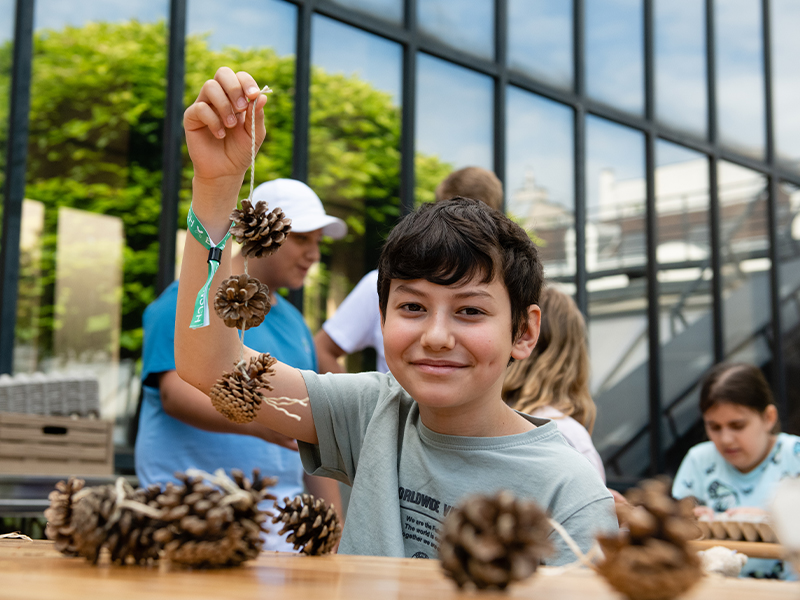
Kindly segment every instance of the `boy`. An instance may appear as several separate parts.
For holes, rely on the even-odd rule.
[[[535,248],[524,232],[503,215],[474,200],[459,200],[427,205],[403,220],[391,233],[380,258],[378,284],[386,360],[392,374],[320,375],[276,363],[269,397],[309,400],[289,407],[292,416],[263,405],[256,420],[298,440],[305,469],[315,474],[335,478],[353,485],[341,553],[415,557],[436,557],[437,531],[452,506],[468,494],[506,489],[519,496],[534,499],[562,524],[585,552],[597,533],[616,530],[613,501],[592,467],[562,439],[553,422],[524,416],[505,406],[500,394],[508,362],[528,357],[538,337],[540,311],[536,303],[543,276]],[[257,146],[264,137],[263,106],[266,101],[249,75],[222,67],[184,114],[187,142],[195,168],[192,206],[213,239],[222,239],[250,157],[250,122],[243,116],[249,97],[255,105]],[[195,296],[205,280],[207,252],[200,243],[188,238],[180,283],[176,332],[176,363],[181,377],[205,392],[239,359],[240,346],[236,333],[214,317],[207,328],[189,330]],[[561,539],[553,534],[556,551],[549,563],[562,565],[575,559]],[[229,259],[224,255],[216,280],[229,276]],[[245,358],[256,355],[246,348]]]

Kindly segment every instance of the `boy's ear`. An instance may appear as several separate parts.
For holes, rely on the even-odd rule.
[[[541,321],[541,311],[539,306],[531,304],[528,308],[528,314],[527,325],[520,336],[514,343],[512,347],[511,357],[517,360],[522,360],[528,357],[536,345],[539,336]]]

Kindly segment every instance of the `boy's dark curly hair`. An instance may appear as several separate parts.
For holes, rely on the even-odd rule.
[[[385,318],[391,279],[408,280],[423,279],[439,285],[456,286],[477,277],[484,283],[490,283],[497,275],[504,283],[510,298],[512,339],[516,341],[525,330],[529,306],[538,303],[543,280],[543,270],[536,247],[522,228],[500,212],[479,201],[459,196],[450,200],[427,204],[403,218],[388,236],[379,260],[378,290],[381,315]]]

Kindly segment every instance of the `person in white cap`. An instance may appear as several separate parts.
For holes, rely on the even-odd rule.
[[[217,412],[204,394],[180,379],[175,370],[174,336],[178,283],[176,280],[144,312],[143,390],[138,433],[135,446],[135,466],[140,485],[163,484],[175,480],[174,472],[197,467],[206,471],[241,469],[247,476],[257,467],[266,475],[278,477],[278,484],[270,491],[280,500],[302,494],[304,486],[313,494],[332,502],[343,515],[338,485],[334,480],[304,475],[295,441],[253,422],[245,425],[233,424]],[[279,253],[248,261],[248,273],[269,287],[272,307],[262,325],[245,331],[244,338],[247,345],[270,353],[280,360],[298,368],[316,371],[318,367],[312,337],[300,312],[287,300],[276,294],[279,288],[300,289],[309,268],[320,259],[319,245],[324,235],[339,240],[348,232],[342,219],[326,214],[320,198],[303,182],[287,179],[279,179],[259,185],[252,199],[267,202],[271,208],[280,207],[292,222],[292,230]],[[265,549],[291,551],[293,547],[271,530],[266,539]],[[244,273],[244,261],[240,254],[233,259],[233,272]]]

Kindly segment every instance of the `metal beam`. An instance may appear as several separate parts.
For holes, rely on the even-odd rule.
[[[30,94],[32,69],[33,43],[34,0],[17,0],[15,14],[14,41],[10,88],[7,148],[5,171],[2,236],[0,240],[0,373],[12,374],[16,321],[20,254],[20,236],[22,207],[25,191],[29,128]]]
[[[405,26],[410,35],[403,47],[402,86],[401,157],[400,174],[400,192],[401,214],[405,215],[413,210],[415,202],[415,154],[416,76],[417,54],[416,27],[416,15],[417,9],[416,0],[406,0],[405,11]]]
[[[183,139],[183,128],[182,121],[185,72],[186,0],[171,0],[170,7],[169,39],[167,77],[167,88],[163,134],[162,187],[161,212],[159,226],[159,266],[156,290],[159,295],[175,278],[177,220],[182,166],[181,154]]]
[[[647,275],[648,361],[650,474],[654,475],[664,472],[664,461],[662,422],[661,348],[659,325],[659,291],[657,255],[658,235],[657,225],[658,221],[656,198],[655,176],[656,170],[656,136],[652,130],[645,132],[646,200],[646,251],[647,255],[646,270]],[[644,0],[644,28],[645,118],[652,123],[655,119],[655,72],[654,49],[654,21],[653,0]]]

